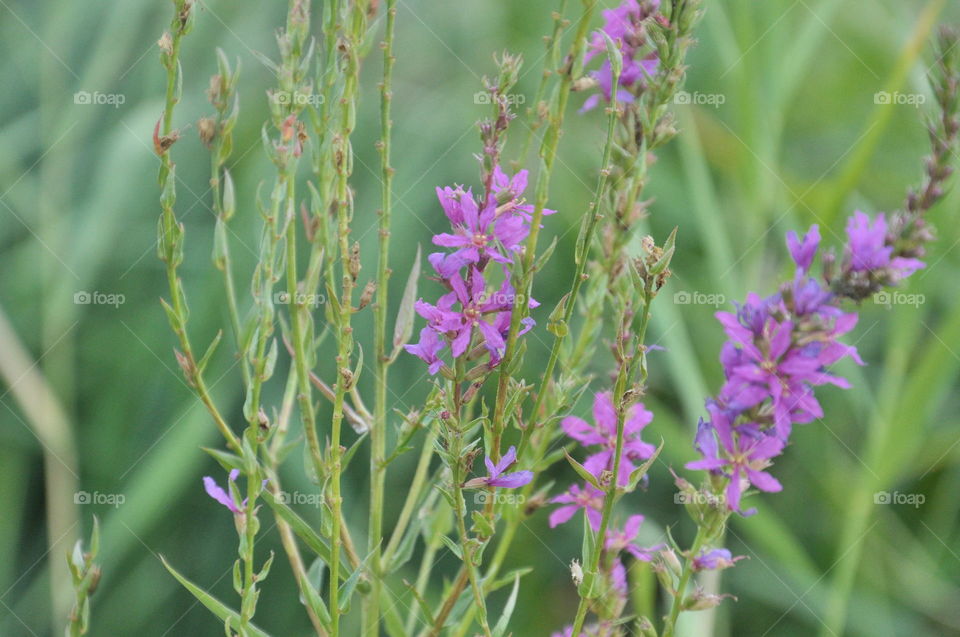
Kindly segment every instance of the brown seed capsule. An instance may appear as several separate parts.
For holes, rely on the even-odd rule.
[[[217,128],[215,120],[209,117],[203,117],[198,120],[197,127],[199,135],[201,140],[207,148],[210,148],[212,142],[216,136]]]

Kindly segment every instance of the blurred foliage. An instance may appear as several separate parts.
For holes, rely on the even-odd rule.
[[[197,446],[218,444],[218,435],[175,367],[172,336],[157,299],[166,293],[163,271],[155,256],[158,163],[149,139],[162,106],[163,75],[155,42],[168,22],[169,2],[0,1],[0,26],[0,149],[0,307],[54,393],[30,393],[15,374],[0,386],[0,635],[60,635],[63,623],[50,615],[49,570],[100,515],[102,580],[92,602],[92,635],[216,635],[218,623],[167,574],[157,556],[162,553],[190,578],[228,599],[234,549],[232,520],[202,493],[200,476],[217,468]],[[836,242],[854,205],[872,211],[894,208],[918,176],[926,145],[920,107],[875,104],[878,90],[925,95],[931,19],[960,20],[960,7],[937,0],[728,0],[708,3],[686,90],[724,96],[722,105],[678,105],[682,135],[662,153],[652,173],[649,230],[657,238],[680,226],[671,290],[723,295],[728,303],[755,289],[766,294],[788,270],[781,238],[786,230],[820,222],[826,242]],[[941,236],[907,291],[924,295],[924,304],[888,308],[866,303],[854,339],[869,367],[841,369],[856,382],[853,392],[823,391],[826,421],[800,428],[777,471],[786,491],[759,499],[760,514],[730,528],[731,547],[751,558],[725,574],[722,587],[740,600],[690,619],[683,634],[704,635],[714,621],[717,635],[809,635],[821,629],[832,584],[851,577],[847,634],[873,637],[960,634],[958,533],[960,317],[956,281],[960,271],[960,197],[955,192],[933,214]],[[393,242],[394,307],[416,248],[445,224],[433,192],[435,184],[476,184],[480,77],[493,71],[492,54],[506,48],[527,60],[517,91],[533,98],[554,2],[402,0],[399,4],[394,94],[396,196]],[[192,334],[203,343],[227,320],[219,277],[209,260],[213,230],[207,157],[194,123],[212,110],[204,96],[218,46],[242,61],[240,118],[231,170],[239,189],[233,253],[244,281],[250,270],[257,236],[256,187],[271,173],[259,139],[271,76],[253,52],[275,55],[272,26],[282,24],[285,4],[206,0],[184,45],[184,97],[175,117],[185,136],[173,149],[180,181],[178,214],[187,227],[184,279],[190,297]],[[710,306],[663,303],[656,309],[654,339],[668,349],[651,359],[652,434],[668,441],[648,491],[623,505],[645,514],[651,542],[668,523],[683,538],[690,531],[673,496],[669,467],[686,462],[703,399],[720,378],[717,351],[723,337]],[[597,111],[569,119],[553,184],[545,241],[560,237],[557,253],[535,286],[544,319],[568,282],[574,238],[598,171],[602,118]],[[521,529],[511,560],[538,568],[524,579],[514,621],[515,635],[544,635],[568,621],[576,597],[564,566],[580,546],[576,528],[548,531],[543,514]],[[373,54],[363,70],[362,98],[355,141],[356,236],[361,240],[367,272],[374,271],[379,59]],[[85,493],[123,494],[123,505],[89,504],[68,512],[45,496],[57,449],[39,440],[33,414],[56,396],[76,439],[78,470],[58,473]],[[278,560],[258,613],[258,624],[284,635],[305,634],[308,627],[286,564]],[[427,391],[419,360],[402,357],[391,390],[398,409],[414,407]],[[225,353],[208,375],[214,391],[240,421],[239,371]],[[346,514],[362,529],[365,518],[365,465],[356,462],[346,480]],[[388,476],[388,506],[401,499],[414,458],[403,457]],[[923,506],[873,506],[873,492],[924,493]],[[81,291],[124,295],[119,306],[75,303]],[[75,103],[77,91],[123,96],[119,106]],[[548,341],[533,334],[527,373],[535,378]],[[290,489],[310,489],[297,457],[286,480]],[[527,131],[521,118],[512,127],[510,153],[516,154]],[[372,317],[363,312],[355,321],[362,344],[368,345]],[[48,511],[65,516],[63,537],[51,537]],[[14,362],[12,332],[0,345],[0,357]],[[259,550],[280,549],[276,533],[266,532]],[[610,367],[603,356],[594,363],[599,381]],[[412,601],[404,595],[392,601],[404,610]],[[441,573],[455,566],[453,559],[441,559]]]

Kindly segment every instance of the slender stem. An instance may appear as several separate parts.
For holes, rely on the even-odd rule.
[[[695,538],[691,548],[690,553],[685,561],[674,597],[671,606],[670,612],[666,619],[662,637],[673,637],[676,629],[676,623],[682,608],[686,590],[692,575],[692,569],[693,559],[699,551],[705,539],[705,533],[703,527],[700,527]]]
[[[172,328],[178,338],[181,350],[180,362],[188,381],[193,387],[230,447],[236,451],[240,451],[239,441],[226,422],[215,405],[204,382],[202,370],[198,367],[186,329],[187,318],[184,295],[177,272],[182,255],[183,228],[176,218],[174,209],[175,197],[175,180],[174,165],[170,155],[171,147],[176,138],[172,126],[174,109],[179,100],[177,93],[179,69],[179,54],[181,41],[188,27],[191,7],[183,0],[175,0],[175,17],[171,24],[169,48],[162,58],[167,72],[165,102],[161,125],[157,131],[158,150],[161,162],[160,175],[162,217],[161,221],[160,254],[165,264],[171,299],[167,309]]]
[[[312,394],[312,388],[308,363],[308,352],[305,340],[304,327],[301,318],[305,307],[298,289],[296,233],[296,224],[292,221],[288,224],[286,246],[287,286],[290,309],[293,355],[296,372],[298,390],[297,395],[301,418],[314,473],[318,478],[324,474],[324,466],[321,448],[317,431]],[[295,179],[288,179],[287,187],[288,214],[292,214],[295,200]]]
[[[644,292],[643,308],[635,342],[636,349],[632,357],[621,362],[613,392],[613,402],[616,408],[617,424],[617,432],[611,477],[606,489],[600,526],[595,539],[592,552],[585,572],[593,577],[597,577],[607,529],[618,494],[624,438],[625,418],[628,409],[624,404],[627,391],[634,378],[637,368],[645,370],[643,345],[650,317],[650,308],[653,298],[653,278],[647,280]],[[590,598],[581,595],[573,627],[573,635],[580,635],[590,603]],[[621,334],[628,333],[630,320],[626,308],[619,324]]]
[[[555,72],[551,69],[558,69],[561,62],[559,58],[560,44],[565,23],[563,16],[566,10],[567,0],[560,0],[559,8],[553,15],[554,22],[552,34],[548,36],[546,59],[546,65],[542,72],[536,93],[528,113],[531,118],[536,112],[545,95],[549,77]],[[542,121],[539,117],[529,125],[519,156],[519,160],[515,162],[513,167],[516,171],[525,161],[536,130],[540,127]]]
[[[233,77],[221,78],[221,86],[228,85],[232,89],[217,97],[219,102],[215,124],[215,135],[211,143],[211,182],[213,210],[218,219],[217,223],[222,225],[222,233],[213,237],[216,244],[214,264],[223,274],[229,318],[239,359],[244,387],[248,386],[250,382],[249,362],[242,349],[242,331],[238,308],[236,289],[233,274],[233,264],[226,232],[229,216],[233,211],[226,211],[223,206],[222,179],[224,164],[221,154],[225,143],[224,134],[225,123],[230,117],[226,116],[226,110],[234,96]]]
[[[537,177],[534,210],[530,227],[530,233],[525,243],[522,265],[519,275],[519,285],[515,286],[519,298],[528,299],[530,296],[536,250],[544,210],[548,197],[550,177],[557,152],[563,122],[573,80],[582,70],[587,31],[596,5],[596,0],[583,0],[584,9],[578,25],[567,63],[567,68],[563,69],[554,110],[549,116],[548,125],[540,150],[542,165]],[[493,432],[503,430],[507,395],[511,369],[521,322],[527,310],[526,303],[518,303],[511,314],[511,322],[503,358],[500,364],[496,401],[492,423]]]
[[[387,349],[387,337],[386,318],[389,300],[388,287],[390,274],[389,255],[393,169],[390,165],[391,133],[392,74],[395,59],[393,53],[396,10],[396,0],[386,0],[386,28],[383,44],[383,78],[381,84],[381,138],[378,145],[381,159],[381,206],[379,224],[377,299],[374,305],[375,338],[375,394],[374,417],[370,432],[371,449],[370,468],[371,473],[368,548],[372,573],[371,590],[366,599],[363,635],[379,632],[380,595],[384,574],[381,558],[383,535],[384,492],[387,466],[385,462],[387,425],[387,396],[390,359]]]
[[[554,338],[547,364],[528,419],[528,427],[524,430],[519,453],[522,454],[530,432],[536,428],[532,426],[537,419],[558,361],[564,339],[567,334],[582,284],[587,278],[585,270],[595,231],[603,215],[597,210],[606,195],[611,167],[611,160],[619,109],[614,91],[612,102],[608,110],[608,121],[601,168],[595,196],[587,211],[587,221],[578,240],[578,246],[575,255],[575,271],[570,290],[564,301],[565,304],[561,323],[554,332]],[[619,74],[613,77],[614,86],[619,80]]]
[[[465,522],[466,506],[463,497],[463,492],[459,485],[459,481],[456,481],[454,486],[455,490],[455,497],[457,501],[456,513],[458,528],[461,540],[461,549],[463,553],[463,561],[473,594],[475,606],[480,614],[479,621],[484,634],[488,637],[493,637],[487,622],[487,616],[483,591],[479,582],[479,577],[474,559],[474,551],[470,544]]]
[[[337,235],[341,265],[341,295],[339,301],[340,311],[337,320],[337,378],[331,425],[331,444],[329,466],[330,505],[333,518],[331,538],[330,591],[331,634],[336,637],[340,634],[339,566],[343,527],[341,485],[341,437],[345,397],[352,380],[350,365],[353,343],[351,320],[354,309],[352,300],[358,263],[354,260],[349,241],[352,212],[352,195],[349,188],[352,160],[350,137],[354,127],[359,69],[358,47],[362,38],[364,26],[364,12],[359,3],[350,3],[350,28],[343,33],[340,48],[344,63],[344,86],[341,100],[340,127],[333,141],[336,182]],[[343,0],[338,0],[334,9],[339,18]]]

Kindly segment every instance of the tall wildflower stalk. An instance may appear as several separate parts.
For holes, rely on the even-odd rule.
[[[176,173],[170,150],[181,135],[173,126],[174,108],[179,101],[182,84],[182,71],[179,57],[181,40],[192,28],[195,14],[192,0],[174,0],[174,15],[169,31],[164,32],[159,42],[162,64],[166,71],[166,93],[163,113],[154,130],[154,149],[160,159],[159,181],[161,193],[161,215],[158,225],[157,255],[165,264],[171,300],[162,302],[170,324],[180,343],[180,350],[175,352],[177,360],[189,384],[196,392],[231,448],[238,451],[241,444],[220,413],[211,396],[203,376],[204,369],[219,341],[218,336],[199,360],[195,356],[187,330],[188,310],[185,296],[177,270],[183,259],[184,226],[177,220],[174,208],[176,200]]]
[[[392,205],[392,187],[394,170],[390,163],[392,124],[391,117],[395,22],[397,13],[396,0],[387,0],[385,7],[385,34],[381,46],[383,53],[383,73],[380,89],[381,94],[380,109],[381,136],[377,145],[380,156],[381,172],[381,205],[378,229],[378,256],[374,318],[375,388],[374,419],[370,429],[370,472],[371,476],[368,545],[372,575],[371,591],[367,599],[363,633],[379,632],[381,585],[384,575],[382,558],[384,493],[387,469],[386,459],[388,371],[396,352],[388,351],[387,328],[387,316],[389,300],[389,282],[391,271],[389,264],[390,232]]]

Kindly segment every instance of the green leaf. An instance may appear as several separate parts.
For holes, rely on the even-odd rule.
[[[514,610],[519,589],[520,576],[516,575],[514,579],[514,584],[510,595],[505,605],[501,616],[493,630],[494,637],[503,637],[507,629],[510,618]]]
[[[346,470],[357,451],[367,436],[367,432],[363,432],[347,450],[341,458],[341,473],[346,472]]]
[[[340,585],[339,592],[339,608],[341,613],[345,613],[349,610],[352,597],[355,590],[360,579],[361,574],[366,570],[366,559],[364,562],[360,563],[343,584]]]
[[[409,341],[412,335],[414,326],[414,307],[417,294],[418,282],[420,275],[421,249],[418,243],[415,259],[407,279],[394,327],[393,343],[395,350],[391,357],[392,359],[398,354],[401,347]]]
[[[331,554],[330,549],[325,540],[313,530],[313,528],[286,504],[278,500],[272,492],[264,490],[263,497],[264,501],[273,509],[276,514],[289,524],[294,533],[320,558],[329,563]],[[340,564],[344,564],[342,554]],[[341,577],[345,577],[341,568]]]
[[[218,330],[217,334],[209,346],[201,359],[197,364],[198,371],[201,375],[220,342],[223,334],[222,330]]]
[[[494,533],[494,529],[492,524],[481,511],[474,510],[471,515],[473,522],[473,528],[476,534],[483,537],[492,537]]]
[[[201,603],[216,616],[223,621],[229,620],[235,625],[239,626],[240,620],[240,615],[179,573],[168,563],[164,557],[160,556],[161,561],[166,569]],[[252,625],[249,628],[249,634],[254,637],[270,637],[267,633]]]
[[[450,551],[459,559],[463,562],[463,554],[460,546],[447,535],[441,535],[440,537],[443,542]]]
[[[596,477],[591,473],[581,464],[570,456],[568,452],[564,449],[564,454],[568,462],[581,477],[596,488],[602,490],[603,488]]]
[[[660,444],[652,456],[641,465],[631,472],[626,490],[627,492],[631,492],[635,490],[638,483],[649,470],[649,469],[656,460],[664,447],[664,441],[662,438]]]
[[[324,626],[328,631],[332,620],[328,609],[319,592],[323,584],[323,575],[325,563],[321,558],[317,558],[311,565],[306,574],[306,581],[301,582],[300,589],[301,595],[300,599],[301,603],[308,605]]]
[[[200,448],[211,456],[228,472],[234,469],[242,471],[245,469],[243,459],[239,456],[232,453],[217,449],[205,447]]]

